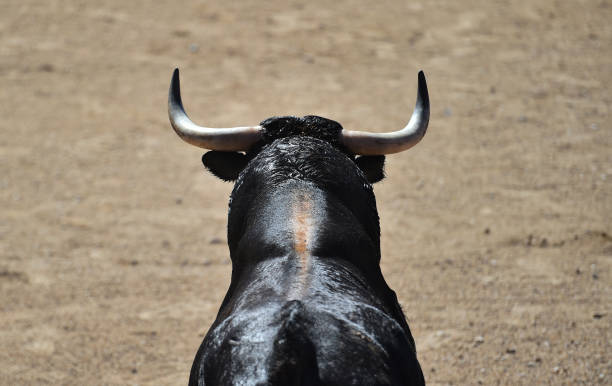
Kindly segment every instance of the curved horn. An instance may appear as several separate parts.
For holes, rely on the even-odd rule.
[[[206,149],[224,151],[243,151],[247,150],[256,142],[261,138],[261,126],[226,128],[211,128],[198,126],[190,120],[183,108],[180,92],[179,69],[175,68],[170,85],[168,100],[168,111],[170,122],[175,131],[182,139],[191,144]]]
[[[355,154],[366,155],[380,155],[400,152],[408,149],[417,144],[424,136],[428,125],[430,109],[428,92],[424,73],[421,70],[418,74],[418,94],[415,108],[409,123],[401,130],[388,133],[373,133],[357,131],[341,131],[341,139],[346,148]]]

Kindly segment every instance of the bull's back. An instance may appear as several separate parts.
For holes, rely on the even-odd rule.
[[[332,300],[323,305],[318,298],[310,299],[286,301],[282,304],[269,304],[266,308],[256,309],[241,317],[234,316],[222,323],[208,334],[194,363],[190,385],[260,384],[265,385],[418,385],[425,383],[414,353],[401,327],[388,316],[379,310],[368,305],[351,304],[342,309]]]

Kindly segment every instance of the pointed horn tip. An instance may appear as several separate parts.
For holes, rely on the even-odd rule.
[[[171,79],[171,89],[175,91],[180,88],[179,69],[177,68],[175,68]]]
[[[168,102],[169,106],[175,106],[172,108],[180,107],[182,110],[182,101],[180,88],[179,69],[175,67],[171,80],[169,89],[169,93]]]
[[[418,87],[420,91],[422,89],[427,90],[427,84],[424,72],[421,69],[418,73]]]
[[[418,91],[417,89],[418,95],[418,100],[422,100],[427,106],[429,103],[429,96],[427,84],[424,72],[421,70],[418,74]]]

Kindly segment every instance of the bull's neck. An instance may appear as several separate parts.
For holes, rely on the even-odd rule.
[[[259,195],[254,199],[242,219],[243,225],[238,233],[235,228],[230,230],[240,234],[230,234],[230,250],[235,270],[242,265],[250,265],[259,261],[284,256],[289,257],[297,269],[298,283],[302,283],[307,279],[307,275],[313,256],[343,258],[358,266],[364,264],[378,264],[372,257],[381,255],[378,249],[378,240],[372,240],[348,207],[334,197],[308,182],[294,180],[275,187]]]
[[[378,228],[378,224],[363,223],[350,204],[308,182],[293,180],[251,196],[247,202],[237,198],[235,204],[237,208],[230,211],[230,227],[228,237],[232,262],[232,280],[217,320],[224,320],[235,307],[257,307],[256,300],[265,292],[272,299],[279,297],[285,300],[306,299],[317,288],[330,292],[338,291],[345,295],[342,285],[333,286],[333,282],[351,282],[375,292],[387,311],[408,329],[394,294],[387,286],[379,267],[380,253],[378,234],[370,230]],[[346,275],[342,280],[337,277]],[[354,205],[364,204],[358,201]],[[372,299],[368,294],[365,298]]]

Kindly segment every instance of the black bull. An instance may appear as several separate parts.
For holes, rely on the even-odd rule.
[[[245,153],[221,151],[208,151],[201,160],[214,175],[227,181],[236,181],[230,199],[228,222],[228,241],[232,266],[231,283],[215,321],[198,350],[191,369],[189,385],[424,385],[424,378],[417,359],[414,341],[395,294],[387,285],[380,270],[380,227],[372,183],[383,179],[384,155],[355,156],[339,140],[342,127],[336,122],[316,116],[271,118],[261,123],[261,139]]]

